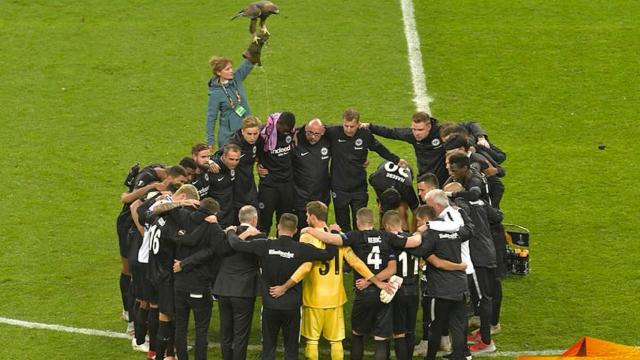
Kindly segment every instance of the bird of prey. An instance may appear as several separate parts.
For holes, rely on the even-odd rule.
[[[273,14],[279,14],[279,7],[270,1],[257,1],[252,3],[251,3],[237,13],[231,20],[233,20],[238,17],[243,16],[251,19],[249,28],[249,32],[253,35],[253,41],[257,42],[258,38],[256,34],[256,24],[258,19],[260,19],[260,28],[263,33],[270,34],[267,29],[265,24],[268,17]]]

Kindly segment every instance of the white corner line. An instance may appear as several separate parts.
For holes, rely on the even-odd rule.
[[[417,111],[423,111],[431,115],[430,103],[434,100],[427,95],[426,79],[421,55],[419,36],[417,30],[414,12],[413,0],[400,0],[404,26],[404,31],[407,43],[408,54],[414,93],[414,101]]]

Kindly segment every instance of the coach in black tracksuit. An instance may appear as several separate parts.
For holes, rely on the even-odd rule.
[[[220,169],[218,173],[209,173],[210,181],[209,189],[206,197],[212,197],[220,204],[220,210],[216,215],[219,223],[222,228],[225,228],[233,224],[234,208],[234,192],[233,188],[236,177],[236,173],[235,168],[230,168],[224,160],[224,154],[223,157],[214,159],[213,162],[217,164]]]
[[[369,148],[385,159],[397,164],[401,159],[391,152],[372,135],[371,131],[359,127],[359,112],[348,110],[343,113],[343,126],[327,127],[325,135],[331,143],[332,158],[330,170],[331,178],[331,187],[334,205],[336,223],[346,232],[356,227],[356,213],[359,209],[367,206],[368,200],[366,165]]]
[[[217,276],[213,290],[214,294],[218,297],[220,338],[222,356],[223,360],[242,360],[246,359],[255,302],[259,285],[259,269],[258,258],[255,254],[235,251],[233,255],[223,258],[219,272]],[[245,206],[240,209],[239,214],[240,225],[237,230],[237,234],[241,234],[249,227],[255,227],[257,223],[257,212],[254,206]],[[268,237],[263,233],[249,237],[244,241],[249,242],[255,239],[264,239]]]
[[[295,194],[295,207],[298,218],[298,230],[308,226],[306,219],[306,204],[311,201],[317,200],[322,202],[328,206],[330,201],[330,189],[329,162],[331,155],[329,140],[324,135],[325,130],[320,119],[312,119],[305,127],[299,128],[296,134],[297,141],[297,145],[292,152],[294,188]]]
[[[426,173],[432,173],[436,175],[440,184],[444,183],[449,176],[445,167],[445,152],[440,137],[440,125],[436,119],[423,112],[419,112],[412,115],[412,128],[388,128],[383,126],[371,124],[368,126],[372,133],[386,138],[403,141],[411,144],[414,148],[416,159],[418,166],[418,177]],[[486,135],[486,133],[477,123],[472,122],[460,124],[467,128],[475,136]],[[415,126],[419,127],[421,132],[411,130]]]
[[[305,262],[318,260],[322,261],[330,259],[336,255],[337,247],[329,247],[320,249],[308,244],[296,242],[292,239],[297,227],[296,215],[286,213],[281,216],[278,226],[279,237],[275,240],[263,239],[258,239],[248,242],[239,240],[251,235],[256,235],[257,231],[253,227],[238,237],[233,230],[228,232],[228,239],[234,250],[250,253],[259,257],[262,271],[261,291],[263,300],[262,319],[262,331],[263,341],[262,360],[275,359],[276,346],[278,333],[283,330],[285,354],[284,358],[290,360],[298,358],[301,313],[300,309],[302,302],[300,283],[293,286],[281,296],[276,298],[270,295],[270,288],[287,282],[300,265]]]
[[[277,140],[273,147],[269,146],[269,142],[262,135],[258,142],[258,159],[262,167],[266,170],[267,174],[260,177],[258,194],[259,200],[259,229],[268,235],[273,221],[273,214],[276,213],[276,221],[285,212],[294,213],[294,207],[293,176],[292,165],[293,133],[295,122],[294,114],[287,112],[282,112],[277,120],[273,131],[277,131]]]
[[[255,182],[253,169],[256,161],[258,147],[256,143],[250,143],[242,133],[243,129],[239,129],[228,138],[228,143],[235,144],[239,146],[241,150],[240,161],[236,169],[235,180],[233,184],[233,223],[237,225],[237,216],[241,207],[245,205],[251,205],[258,208],[258,194]],[[216,153],[215,157],[222,157],[222,149]]]
[[[441,270],[428,263],[426,275],[427,279],[426,295],[431,298],[430,308],[434,315],[429,330],[428,350],[426,359],[434,360],[439,347],[443,328],[448,325],[449,331],[452,338],[452,353],[450,359],[455,360],[466,359],[466,317],[464,301],[467,284],[465,271],[453,271]],[[458,263],[462,262],[461,255],[461,249],[462,237],[457,233],[448,233],[428,229],[422,236],[422,245],[410,252],[417,256],[421,256],[425,259],[431,255],[435,255],[440,258],[451,262]]]

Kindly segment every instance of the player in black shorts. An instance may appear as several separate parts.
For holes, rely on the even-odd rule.
[[[174,355],[173,337],[174,331],[173,327],[174,301],[173,270],[175,255],[175,247],[174,238],[185,235],[186,231],[169,216],[163,213],[168,209],[164,206],[171,206],[172,202],[184,200],[198,200],[199,196],[196,188],[192,185],[183,185],[171,198],[157,204],[154,208],[154,214],[161,214],[152,225],[151,230],[149,260],[149,277],[157,292],[157,301],[159,312],[159,323],[157,341],[156,354],[163,357],[166,352],[168,357]]]
[[[350,246],[356,254],[381,281],[387,280],[396,273],[397,257],[394,248],[414,247],[420,244],[421,239],[415,238],[410,241],[405,237],[400,237],[385,231],[376,230],[372,227],[374,223],[373,212],[367,208],[361,208],[356,215],[358,230],[351,231],[345,234],[333,234],[311,228],[306,229],[309,234],[328,244]],[[376,343],[374,359],[384,359],[388,358],[389,339],[393,336],[393,314],[391,305],[383,303],[380,299],[380,291],[375,287],[369,287],[370,283],[357,273],[354,277],[354,283],[356,290],[351,314],[352,340],[351,359],[362,359],[364,347],[364,335],[372,335]]]

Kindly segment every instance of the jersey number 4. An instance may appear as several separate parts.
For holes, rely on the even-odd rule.
[[[368,265],[372,265],[375,270],[379,270],[382,263],[382,260],[380,254],[380,247],[378,246],[373,246],[370,253],[368,254],[367,259],[367,263]]]

